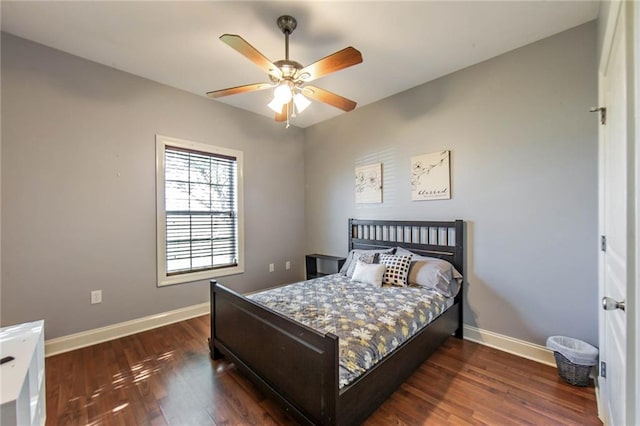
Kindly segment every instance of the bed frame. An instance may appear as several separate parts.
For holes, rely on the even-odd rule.
[[[287,411],[303,424],[340,425],[358,424],[364,420],[408,378],[451,334],[462,339],[462,288],[449,309],[348,386],[339,389],[338,337],[330,333],[321,333],[254,302],[212,280],[211,285],[211,338],[209,342],[212,359],[225,356],[263,391],[282,403]],[[417,253],[449,260],[463,275],[463,221],[457,220],[452,222],[364,220],[349,219],[349,249],[387,248],[401,246]]]

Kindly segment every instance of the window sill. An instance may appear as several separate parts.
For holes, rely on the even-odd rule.
[[[157,286],[160,287],[197,281],[207,280],[219,277],[239,274],[244,272],[243,266],[238,265],[238,266],[221,269],[202,271],[198,272],[167,276],[166,275],[158,276],[158,281]]]

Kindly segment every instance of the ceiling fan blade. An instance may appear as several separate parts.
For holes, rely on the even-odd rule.
[[[307,81],[311,81],[323,76],[343,69],[360,63],[363,61],[361,53],[356,49],[352,47],[348,47],[321,59],[299,71],[298,75],[300,79]],[[308,78],[304,78],[304,74],[309,74]]]
[[[266,89],[272,87],[272,85],[267,83],[257,83],[253,84],[239,86],[207,92],[206,94],[210,97],[215,98],[231,95],[250,92],[255,91]]]
[[[313,99],[330,105],[348,112],[356,108],[357,103],[353,101],[323,89],[318,88],[314,86],[307,85],[302,88],[302,93],[307,96]]]
[[[282,76],[280,69],[250,44],[241,37],[237,35],[229,34],[220,35],[220,40],[230,46],[270,75],[271,75],[279,80]]]
[[[287,114],[277,113],[275,115],[275,121],[278,122],[285,122],[287,118],[286,115]]]
[[[293,104],[291,100],[288,104],[283,104],[282,109],[280,113],[276,113],[275,117],[275,121],[278,122],[285,122],[287,119],[287,107],[289,108],[293,108]]]

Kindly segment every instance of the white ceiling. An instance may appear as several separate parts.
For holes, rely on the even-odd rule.
[[[277,16],[288,13],[298,19],[298,27],[290,37],[290,58],[306,65],[345,47],[352,46],[363,52],[363,63],[316,80],[313,84],[356,101],[360,107],[516,48],[595,19],[599,9],[599,1],[365,1],[300,1],[292,2],[270,1],[249,2],[237,1],[96,1],[1,1],[1,27],[3,31],[94,61],[202,96],[208,91],[269,80],[260,69],[218,39],[224,33],[239,34],[272,61],[284,59],[284,37],[276,25]],[[268,90],[210,100],[224,103],[270,117],[274,114],[266,105],[272,96]],[[332,107],[316,102],[291,123],[303,128],[344,113]]]

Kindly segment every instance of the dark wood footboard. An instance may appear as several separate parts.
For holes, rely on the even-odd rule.
[[[290,413],[303,423],[331,425],[336,423],[336,410],[338,395],[338,338],[330,333],[322,334],[255,303],[212,280],[211,285],[211,323],[212,337],[210,341],[212,358],[224,354],[263,390],[282,402]]]
[[[342,389],[338,399],[337,416],[339,425],[355,425],[361,423],[371,414],[408,379],[419,366],[433,353],[458,329],[459,304],[455,304],[406,342],[352,384]]]

